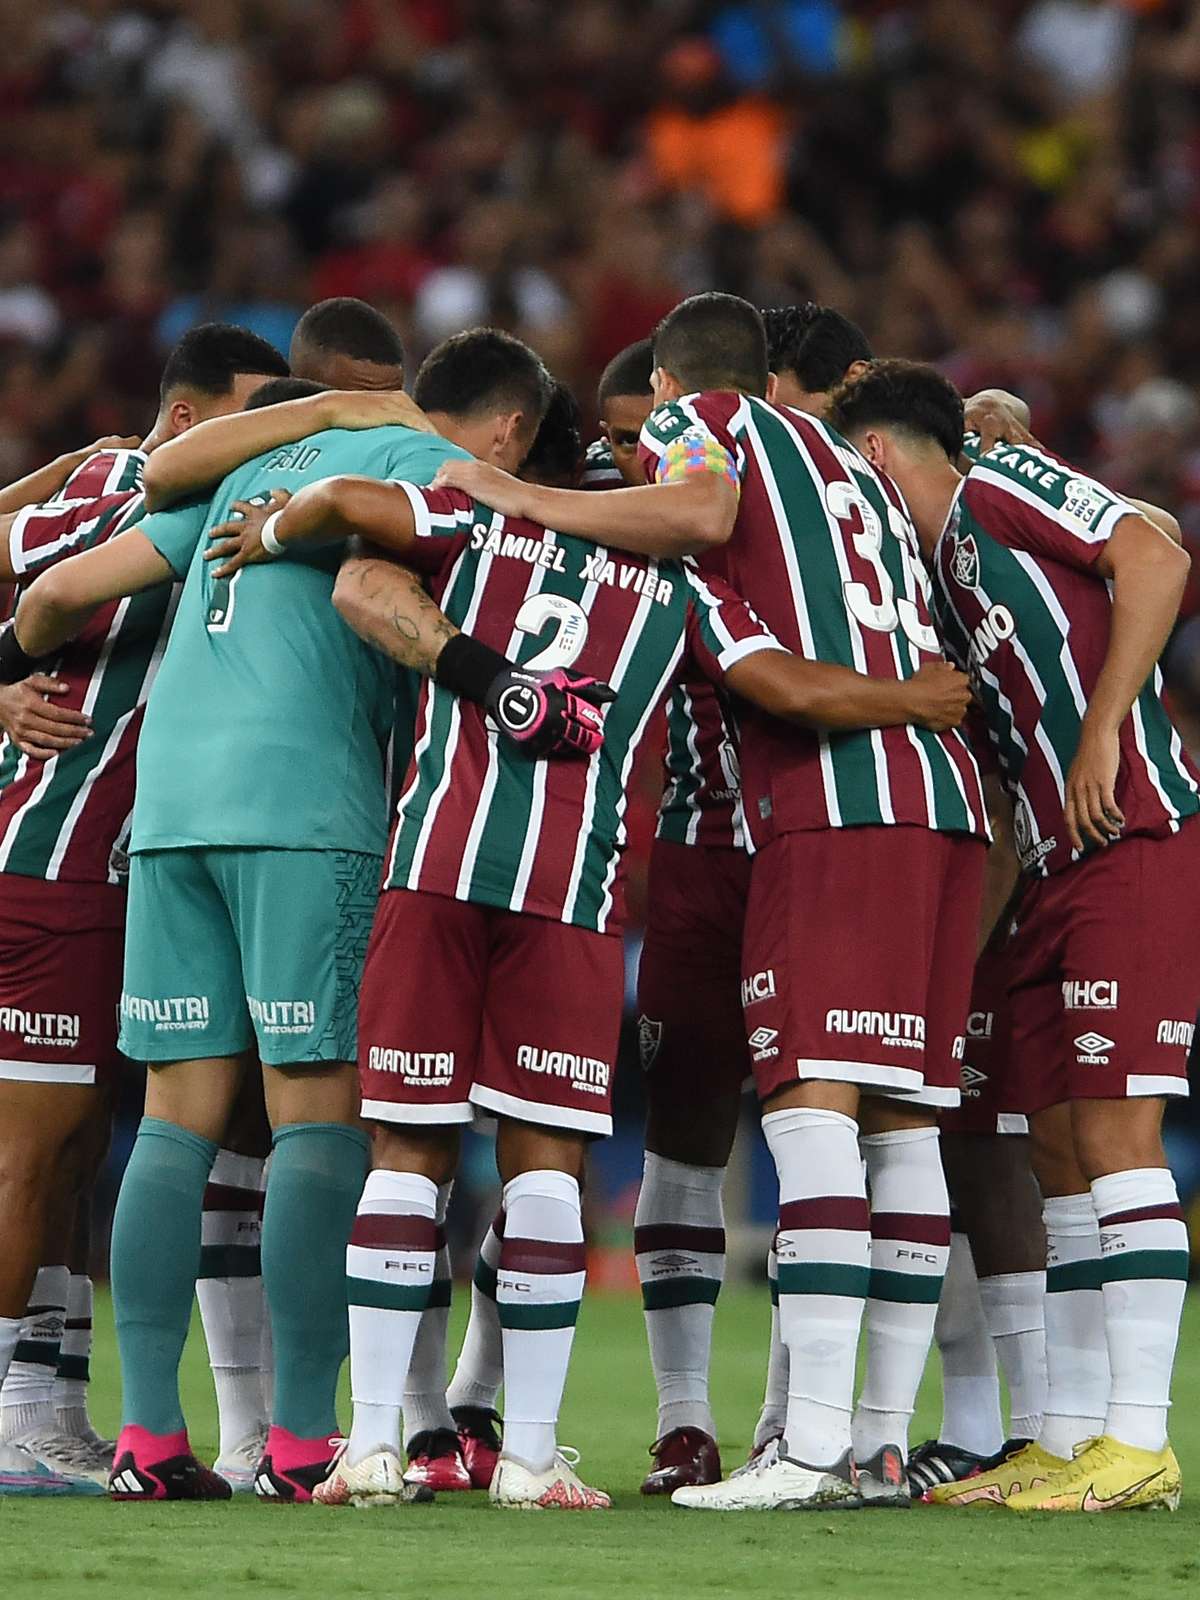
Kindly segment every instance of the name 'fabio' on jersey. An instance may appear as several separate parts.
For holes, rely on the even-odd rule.
[[[998,444],[972,466],[961,487],[934,556],[936,610],[950,651],[972,676],[1002,778],[1014,801],[1017,845],[1025,871],[1046,876],[1079,859],[1067,837],[1064,816],[1064,782],[1078,745],[1081,722],[1108,650],[1112,609],[1109,586],[1094,565],[1121,518],[1140,513],[1118,495],[1039,448]],[[1121,729],[1116,799],[1126,820],[1122,835],[1166,836],[1200,808],[1200,782],[1162,703],[1162,681],[1157,669],[1142,689]]]
[[[645,425],[641,442],[651,480],[677,481],[695,472],[714,472],[737,483],[740,509],[728,545],[701,560],[703,570],[721,572],[786,647],[810,659],[836,663],[876,677],[904,680],[942,652],[929,610],[929,584],[910,519],[900,493],[833,429],[804,413],[733,392],[712,390],[656,408]],[[755,849],[778,833],[854,825],[907,824],[987,836],[986,814],[977,764],[960,733],[938,734],[913,726],[832,734],[790,726],[750,709],[739,720],[744,817]]]
[[[89,739],[42,762],[29,759],[7,738],[0,749],[0,872],[67,882],[117,883],[115,856],[126,842],[134,797],[136,748],[146,700],[160,662],[177,591],[166,585],[99,608],[82,631],[45,668],[69,686],[56,704],[89,713],[93,722]],[[24,509],[14,517],[9,538],[11,563],[22,587],[56,562],[100,544],[137,521],[142,511],[141,480],[145,457],[140,451],[99,451],[85,461],[54,500]]]
[[[558,920],[602,932],[618,932],[622,917],[618,869],[624,842],[628,783],[638,749],[686,654],[714,678],[756,650],[780,646],[747,607],[717,580],[710,584],[686,564],[630,556],[517,519],[506,519],[457,491],[420,489],[401,483],[413,507],[418,539],[406,559],[434,575],[434,595],[450,620],[531,670],[569,667],[610,682],[618,697],[605,711],[605,745],[588,760],[530,761],[486,725],[483,713],[432,682],[424,685],[418,717],[416,748],[402,789],[384,887],[418,889]]]

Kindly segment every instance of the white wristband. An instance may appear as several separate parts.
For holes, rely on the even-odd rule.
[[[260,541],[264,550],[273,557],[279,557],[284,554],[285,548],[275,535],[275,526],[282,514],[282,507],[271,513],[262,526],[260,533]]]

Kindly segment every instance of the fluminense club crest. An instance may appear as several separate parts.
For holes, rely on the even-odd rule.
[[[952,558],[952,572],[955,582],[964,588],[975,588],[979,580],[979,553],[973,534],[957,542]]]

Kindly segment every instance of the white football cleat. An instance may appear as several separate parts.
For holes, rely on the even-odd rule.
[[[213,1470],[228,1483],[235,1494],[254,1492],[258,1465],[265,1451],[269,1428],[264,1422],[230,1450],[222,1452],[213,1465]]]
[[[520,1461],[501,1454],[489,1490],[490,1504],[503,1508],[535,1511],[544,1510],[595,1510],[611,1508],[611,1498],[604,1492],[584,1484],[575,1471],[579,1458],[578,1453],[568,1447],[559,1447],[550,1468],[536,1472]]]
[[[80,1439],[52,1428],[44,1431],[32,1431],[7,1442],[17,1445],[57,1476],[76,1480],[83,1479],[107,1489],[111,1463],[102,1459],[90,1441]]]
[[[849,1451],[839,1462],[828,1468],[813,1468],[779,1453],[768,1461],[765,1453],[758,1460],[719,1484],[682,1487],[672,1494],[672,1503],[686,1508],[730,1512],[781,1510],[785,1511],[859,1509],[862,1504]]]
[[[381,1448],[354,1465],[349,1465],[346,1460],[348,1441],[343,1441],[325,1479],[312,1489],[312,1502],[326,1506],[351,1506],[363,1508],[430,1502],[435,1496],[426,1486],[407,1484],[404,1479],[404,1464],[398,1451],[389,1447]]]
[[[729,1474],[729,1479],[735,1479],[760,1470],[772,1464],[778,1458],[783,1435],[773,1435],[762,1444],[753,1449],[745,1462]]]

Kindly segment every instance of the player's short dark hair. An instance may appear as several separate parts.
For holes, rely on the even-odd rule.
[[[851,364],[873,360],[871,345],[860,327],[833,307],[808,302],[801,305],[767,308],[762,311],[771,370],[775,372],[792,372],[806,392],[825,392],[842,382]]]
[[[838,431],[848,435],[869,427],[885,425],[916,439],[935,441],[954,462],[961,453],[964,430],[964,402],[953,384],[933,367],[907,360],[891,359],[875,362],[857,378],[834,390],[826,420]]]
[[[246,328],[228,324],[208,323],[190,329],[176,344],[166,359],[160,383],[160,399],[164,401],[172,391],[185,388],[215,397],[228,394],[236,377],[245,373],[286,377],[290,371],[285,357],[269,342]]]
[[[630,345],[613,357],[604,370],[599,381],[597,396],[598,404],[602,409],[608,399],[617,395],[642,396],[651,393],[651,380],[654,367],[654,345],[649,337]]]
[[[400,335],[385,315],[363,300],[351,297],[335,297],[316,303],[306,311],[297,324],[292,337],[293,351],[302,346],[383,366],[404,366],[405,355]]]
[[[269,379],[255,390],[245,403],[244,410],[248,411],[283,402],[307,397],[326,391],[328,386],[311,380],[288,376]]]
[[[653,334],[653,357],[655,365],[668,371],[689,390],[732,389],[764,396],[769,372],[766,337],[761,315],[748,301],[729,294],[709,292],[686,299],[663,318]]]
[[[463,417],[512,410],[540,419],[549,405],[554,382],[538,355],[518,338],[496,328],[475,328],[447,338],[428,355],[418,371],[413,388],[414,399],[423,410]]]
[[[584,461],[584,451],[581,409],[575,397],[565,383],[555,382],[551,396],[532,446],[520,470],[522,475],[545,482],[573,484],[581,473]]]

